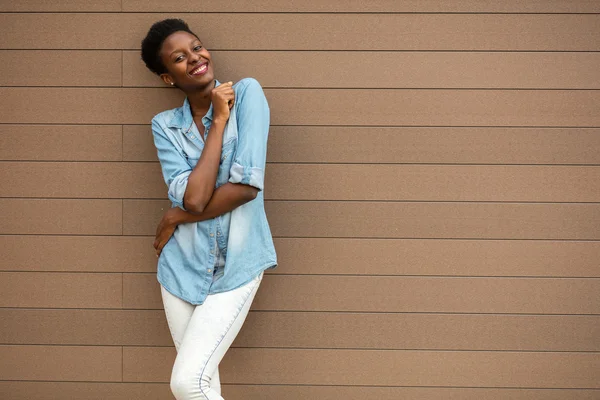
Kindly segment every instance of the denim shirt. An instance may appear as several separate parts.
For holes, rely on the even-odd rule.
[[[228,182],[251,185],[259,190],[256,198],[230,212],[210,220],[178,225],[173,234],[163,249],[158,260],[157,279],[167,291],[192,304],[202,304],[208,295],[231,290],[246,284],[266,269],[275,267],[277,263],[272,237],[264,209],[263,187],[270,113],[261,85],[254,78],[246,78],[234,84],[235,102],[224,130],[221,157],[216,183],[216,188]],[[212,103],[202,122],[202,133],[194,122],[187,97],[183,106],[157,114],[152,120],[152,132],[164,179],[168,187],[168,195],[173,207],[179,207],[185,210],[183,200],[189,174],[196,165],[204,148],[202,137],[206,138],[211,125],[213,109]],[[225,257],[225,266],[218,262]]]

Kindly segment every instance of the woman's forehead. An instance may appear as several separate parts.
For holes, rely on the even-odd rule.
[[[197,37],[193,35],[188,32],[182,31],[178,31],[169,35],[164,41],[161,50],[164,54],[168,55],[180,48],[187,48],[192,44],[200,41]]]

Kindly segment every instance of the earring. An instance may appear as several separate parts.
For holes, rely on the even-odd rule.
[[[174,84],[172,81],[171,83],[170,83],[172,87]]]

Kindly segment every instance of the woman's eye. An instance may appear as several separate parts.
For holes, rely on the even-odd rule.
[[[199,45],[195,47],[194,48],[195,51],[199,51],[202,47],[203,46]]]
[[[181,61],[183,58],[183,56],[179,56],[173,61],[177,62]]]

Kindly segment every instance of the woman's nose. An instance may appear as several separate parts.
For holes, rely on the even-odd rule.
[[[200,61],[200,56],[197,54],[193,53],[191,54],[189,59],[194,63],[196,63]]]

